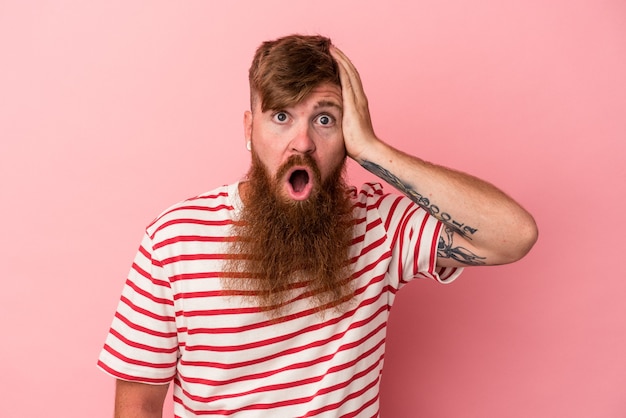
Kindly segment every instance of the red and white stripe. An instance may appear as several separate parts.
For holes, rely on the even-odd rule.
[[[397,290],[414,278],[429,278],[445,282],[453,281],[460,273],[459,269],[436,269],[436,250],[441,224],[404,196],[384,195],[380,184],[365,184],[355,199],[354,211],[357,225],[350,253],[357,295],[347,310],[341,313],[329,311],[322,316],[311,306],[304,287],[297,291],[281,319],[269,319],[248,299],[221,287],[220,275],[231,237],[231,228],[241,206],[236,183],[183,202],[164,212],[147,229],[125,285],[110,331],[98,362],[99,367],[116,378],[152,384],[174,383],[175,416],[191,416],[244,418],[270,414],[275,417],[377,417],[379,409],[379,387],[384,357],[387,320]]]

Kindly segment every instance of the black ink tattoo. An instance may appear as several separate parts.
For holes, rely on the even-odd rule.
[[[370,172],[383,179],[391,185],[395,187],[407,196],[413,201],[432,215],[444,223],[452,230],[458,234],[470,239],[472,235],[478,231],[477,229],[464,224],[453,219],[451,215],[446,212],[442,212],[438,206],[434,204],[426,197],[414,190],[412,186],[404,182],[388,170],[376,164],[369,161],[364,161],[360,164]]]
[[[473,266],[484,265],[485,257],[481,257],[473,253],[467,249],[461,246],[453,247],[453,240],[454,232],[451,228],[447,227],[445,229],[445,235],[440,236],[437,251],[438,258],[450,258],[462,263]]]

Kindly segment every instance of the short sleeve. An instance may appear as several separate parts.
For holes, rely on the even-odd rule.
[[[145,234],[129,273],[108,335],[98,360],[98,367],[107,373],[119,379],[152,384],[163,384],[169,382],[175,374],[178,352],[176,321],[172,290],[160,262],[154,258],[152,242],[149,236]]]
[[[385,195],[381,200],[378,208],[386,228],[392,254],[392,261],[389,268],[392,275],[399,281],[394,285],[399,288],[406,283],[416,278],[423,278],[432,279],[442,283],[449,283],[455,280],[462,272],[463,268],[451,268],[437,267],[437,248],[443,228],[442,223],[409,199],[403,196],[391,195]]]

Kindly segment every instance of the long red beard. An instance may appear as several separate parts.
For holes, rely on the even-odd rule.
[[[235,230],[236,239],[232,245],[232,251],[236,256],[227,262],[225,270],[225,284],[228,289],[254,298],[261,310],[270,311],[271,316],[277,317],[292,300],[310,298],[313,306],[321,310],[339,306],[352,298],[353,290],[351,285],[348,253],[352,237],[353,224],[352,205],[344,179],[344,164],[342,164],[322,183],[319,170],[311,157],[293,156],[272,179],[254,151],[248,177],[249,181],[245,204]],[[301,201],[291,200],[281,194],[280,180],[293,165],[307,165],[314,174],[314,190],[307,200]]]

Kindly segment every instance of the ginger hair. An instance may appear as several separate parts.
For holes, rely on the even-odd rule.
[[[251,103],[251,109],[254,110],[255,101],[260,98],[262,111],[283,109],[298,103],[304,99],[313,89],[323,83],[330,83],[341,86],[337,64],[330,53],[331,39],[318,35],[291,35],[262,43],[257,49],[249,71],[249,76]]]

